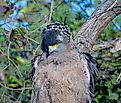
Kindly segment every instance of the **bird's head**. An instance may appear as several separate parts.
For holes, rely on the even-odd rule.
[[[67,26],[63,25],[65,24],[61,24],[57,22],[56,23],[52,23],[48,25],[43,29],[42,34],[42,42],[41,47],[43,52],[46,53],[46,57],[48,57],[51,53],[55,52],[59,52],[68,48],[65,47],[67,47],[67,43],[68,45],[71,39],[71,36],[70,31]]]

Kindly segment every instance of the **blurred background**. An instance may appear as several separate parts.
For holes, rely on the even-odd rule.
[[[76,35],[80,28],[86,21],[90,16],[93,13],[103,0],[53,0],[55,1],[49,0],[0,0],[0,103],[30,103],[31,91],[31,81],[29,75],[31,68],[31,59],[36,55],[41,53],[39,45],[41,41],[41,37],[40,35],[43,28],[49,21],[54,22],[56,21],[63,22],[69,26],[73,37]],[[94,56],[98,63],[100,69],[99,78],[97,82],[93,103],[121,103],[121,84],[117,83],[116,81],[121,71],[121,52],[112,53],[108,50],[102,50],[94,52]],[[110,41],[115,39],[121,37],[121,15],[119,15],[101,32],[96,44],[100,43],[104,41]]]

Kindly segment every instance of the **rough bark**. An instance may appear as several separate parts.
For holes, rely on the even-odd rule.
[[[111,51],[113,53],[118,51],[121,50],[121,38],[120,38],[113,40],[104,42],[93,46],[92,50],[95,51],[106,49],[110,49],[110,53]]]
[[[118,15],[121,14],[121,1],[119,0],[106,0],[106,1],[102,3],[92,15],[80,29],[75,38],[74,42],[77,47],[79,50],[80,51],[88,52],[92,52],[92,48],[95,42],[98,37],[98,36],[100,33],[109,23],[110,22]]]

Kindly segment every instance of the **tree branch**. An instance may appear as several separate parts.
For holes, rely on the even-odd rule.
[[[92,49],[94,51],[102,50],[110,48],[110,52],[116,52],[120,50],[121,50],[121,38],[117,39],[107,42],[109,41],[104,42],[100,44],[94,45]]]
[[[92,48],[95,42],[98,37],[99,34],[109,23],[111,21],[118,15],[121,14],[121,1],[119,0],[107,0],[101,4],[99,8],[97,8],[97,9],[87,21],[81,28],[79,32],[78,32],[76,37],[75,38],[74,42],[76,46],[79,50],[80,51],[88,52],[92,52]]]

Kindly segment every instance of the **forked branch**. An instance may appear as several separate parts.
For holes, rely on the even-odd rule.
[[[104,0],[106,1],[102,3],[87,21],[80,29],[75,38],[75,44],[80,51],[91,52],[92,50],[92,48],[95,42],[98,37],[98,36],[100,33],[109,23],[110,22],[118,15],[121,14],[121,1],[119,0]]]

